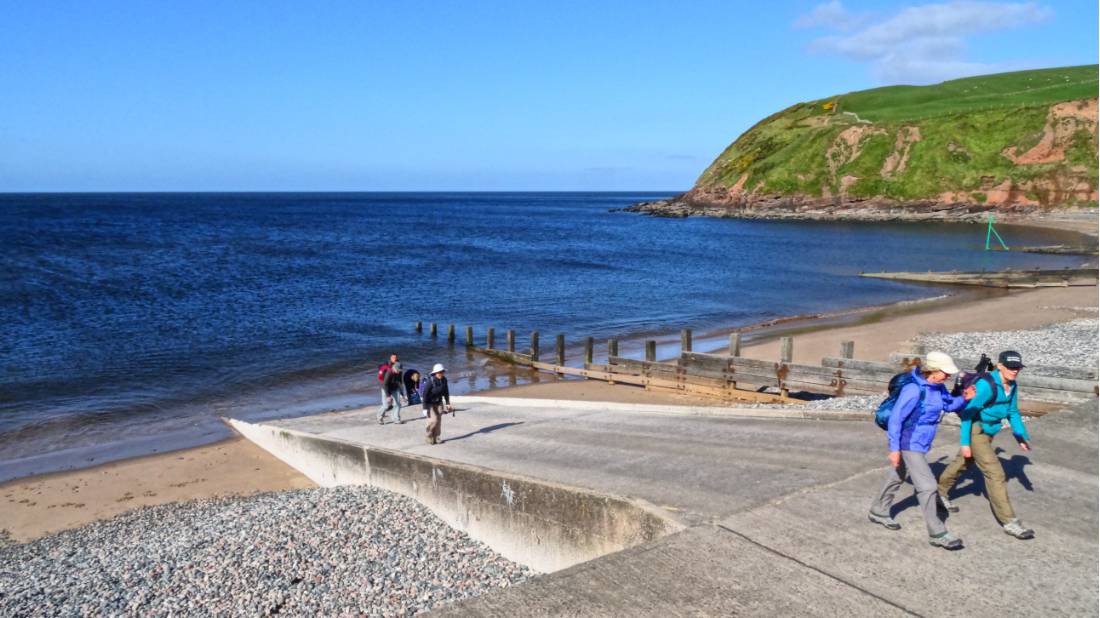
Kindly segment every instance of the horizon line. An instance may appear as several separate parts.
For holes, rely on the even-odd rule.
[[[544,190],[539,189],[504,190],[323,190],[312,190],[69,190],[0,191],[0,195],[90,195],[123,194],[143,195],[156,194],[302,194],[306,193],[321,194],[389,194],[406,193],[429,194],[489,194],[520,193],[685,193],[685,189],[668,190],[654,189],[617,190],[567,189]]]

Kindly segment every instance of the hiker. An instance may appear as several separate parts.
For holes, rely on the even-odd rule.
[[[403,381],[407,401],[410,406],[422,403],[418,392],[421,379],[420,372],[415,369],[409,369],[404,372]]]
[[[914,486],[917,499],[925,521],[931,545],[950,550],[963,549],[962,541],[947,531],[946,526],[937,513],[936,495],[937,489],[936,480],[926,459],[943,413],[959,411],[966,403],[965,396],[953,397],[943,385],[949,375],[958,373],[958,369],[948,354],[940,352],[929,352],[922,363],[907,374],[903,374],[896,378],[901,388],[893,389],[885,404],[894,398],[886,426],[888,439],[890,468],[885,483],[870,507],[869,520],[894,531],[902,527],[891,516],[894,497],[907,475]]]
[[[1002,427],[1002,421],[1007,418],[1019,447],[1025,452],[1031,451],[1030,438],[1022,421],[1018,407],[1016,378],[1023,366],[1021,354],[1014,351],[1002,351],[998,357],[997,368],[975,381],[975,394],[963,412],[960,433],[961,451],[944,471],[939,479],[938,494],[943,505],[949,512],[957,512],[959,508],[948,499],[948,495],[963,470],[969,468],[972,460],[984,476],[985,490],[995,518],[1006,533],[1018,539],[1025,540],[1034,538],[1034,531],[1023,526],[1016,516],[1008,497],[1002,464],[993,446],[993,440]]]
[[[404,386],[402,378],[403,374],[401,365],[395,353],[391,358],[391,363],[380,368],[380,374],[382,382],[381,391],[382,399],[378,414],[378,424],[383,425],[386,411],[390,409],[390,399],[394,408],[393,417],[393,422],[397,424],[403,424],[401,417],[401,398],[405,395]]]
[[[441,414],[455,411],[450,403],[449,389],[444,366],[437,362],[432,368],[431,375],[426,378],[421,394],[424,411],[429,417],[426,440],[430,444],[438,444],[444,442],[439,437],[441,430]]]

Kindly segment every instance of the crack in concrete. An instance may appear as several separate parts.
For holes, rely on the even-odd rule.
[[[793,562],[803,567],[813,571],[898,609],[907,614],[924,618],[924,615],[888,599],[856,584],[796,558],[757,541],[746,535],[723,524],[717,524],[717,528],[733,534],[758,547],[770,553]]]

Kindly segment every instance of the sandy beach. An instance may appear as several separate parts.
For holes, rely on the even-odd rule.
[[[5,529],[12,539],[21,542],[116,515],[139,507],[195,499],[314,487],[310,480],[246,440],[237,438],[206,446],[109,463],[91,468],[17,479],[0,485],[0,528]]]
[[[0,519],[12,540],[23,541],[113,516],[140,506],[227,495],[242,495],[314,486],[308,479],[245,440],[236,439],[207,446],[107,464],[98,467],[20,479],[0,485]],[[1014,291],[964,303],[951,300],[892,307],[861,313],[855,322],[836,326],[799,323],[796,329],[794,355],[797,362],[817,362],[825,355],[836,355],[842,341],[854,340],[856,358],[881,361],[922,332],[957,332],[1032,328],[1096,314],[1081,309],[1097,307],[1097,287],[1075,287]],[[489,391],[483,395],[495,396],[612,401],[630,403],[713,405],[718,402],[678,394],[649,392],[637,387],[591,381],[561,380]],[[770,331],[764,341],[744,347],[744,355],[761,359],[778,359],[778,336],[790,331]]]

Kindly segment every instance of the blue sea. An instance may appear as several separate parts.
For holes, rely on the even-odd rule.
[[[706,332],[792,315],[881,304],[942,294],[936,288],[860,278],[859,271],[1076,266],[1079,258],[983,251],[984,228],[970,225],[800,223],[703,219],[661,219],[609,210],[669,195],[648,193],[181,193],[173,194],[0,194],[0,479],[214,441],[229,435],[219,416],[258,419],[322,412],[378,402],[376,367],[391,352],[399,352],[407,368],[446,363],[455,390],[468,391],[529,382],[538,377],[493,363],[426,335],[428,322],[457,325],[460,345],[465,325],[472,325],[480,343],[488,327],[517,330],[520,349],[533,329],[543,333],[543,350],[551,349],[554,333],[566,333],[574,346],[587,336],[638,341],[689,327]],[[1066,234],[1015,228],[1002,232],[1013,245],[1063,242]],[[415,321],[425,322],[425,334],[413,331]]]

